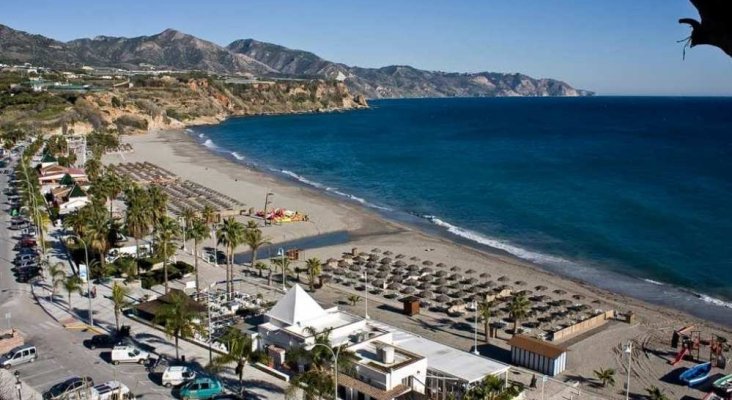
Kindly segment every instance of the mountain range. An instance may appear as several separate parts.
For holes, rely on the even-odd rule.
[[[594,93],[574,88],[565,82],[553,79],[537,79],[523,74],[486,72],[474,73],[457,73],[421,70],[410,66],[393,65],[380,68],[364,68],[328,61],[310,52],[291,49],[274,44],[249,39],[237,40],[225,47],[173,29],[168,29],[158,34],[130,38],[102,36],[62,42],[39,35],[23,32],[0,24],[0,62],[12,64],[27,62],[37,65],[58,68],[71,68],[86,65],[98,67],[113,67],[137,70],[146,67],[161,69],[195,70],[234,75],[251,74],[258,77],[279,78],[317,78],[343,81],[352,93],[371,98],[508,96],[586,96]]]

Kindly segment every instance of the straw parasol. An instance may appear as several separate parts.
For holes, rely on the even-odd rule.
[[[442,294],[448,293],[449,292],[449,288],[445,286],[440,286],[435,289],[435,292]]]
[[[415,265],[416,264],[412,264],[407,267],[407,270],[412,271],[419,271],[419,266]]]
[[[399,254],[394,257],[397,259],[401,259],[406,257],[406,255],[399,253],[401,254]]]
[[[455,272],[457,272],[461,271],[461,268],[457,266],[454,266],[450,268],[450,271]]]
[[[396,282],[393,282],[388,285],[388,289],[393,290],[400,290],[402,289],[402,285],[401,284]]]
[[[420,258],[415,256],[414,256],[409,259],[412,261],[420,261]]]
[[[497,279],[500,282],[506,282],[510,280],[507,276],[502,276]]]
[[[539,286],[535,286],[535,290],[538,291],[544,291],[548,289],[548,287],[543,285],[537,285]]]
[[[419,280],[424,282],[428,282],[432,281],[433,277],[431,274],[426,274],[419,277]]]
[[[447,279],[446,279],[443,277],[438,277],[434,282],[434,284],[439,285],[443,285],[447,283]]]
[[[385,257],[381,259],[380,263],[383,265],[391,264],[392,263],[392,259],[388,257]]]
[[[575,294],[571,296],[573,297],[572,298],[576,300],[582,300],[586,297],[580,294]]]
[[[527,284],[527,282],[523,281],[517,281],[514,283],[518,286],[526,286]]]
[[[345,270],[341,269],[335,269],[334,271],[333,269],[333,274],[338,275],[343,275],[345,274]]]
[[[443,270],[440,270],[435,273],[435,276],[440,278],[445,277],[448,275],[448,272]]]
[[[558,295],[564,295],[568,293],[564,290],[560,289],[557,289],[552,292]]]
[[[401,293],[406,294],[410,294],[415,292],[417,290],[413,287],[409,286],[405,287],[401,290]]]
[[[420,292],[418,296],[422,298],[428,299],[432,299],[434,296],[434,292],[427,290],[422,290],[424,291]]]
[[[394,266],[399,267],[403,267],[407,265],[407,263],[405,261],[401,260],[397,260],[394,264]]]
[[[444,263],[440,262],[441,263],[436,264],[436,267],[441,268],[445,268],[448,266]]]
[[[386,278],[388,275],[388,273],[382,271],[375,274],[375,277],[382,279]]]
[[[465,274],[470,275],[474,274],[475,273],[477,272],[473,269],[467,269],[469,270],[465,271]]]
[[[429,260],[426,260],[421,263],[426,266],[430,266],[434,264],[433,262]]]
[[[423,290],[432,288],[432,283],[428,282],[421,282],[418,287],[419,288]]]
[[[348,269],[355,272],[359,272],[361,269],[359,265],[355,264],[354,264],[350,266],[349,265]]]
[[[479,281],[478,279],[474,278],[471,277],[463,281],[465,283],[469,285],[474,285],[478,283]]]
[[[478,286],[473,286],[469,288],[468,289],[467,291],[471,293],[479,293],[481,290],[482,289]]]
[[[431,274],[435,271],[433,269],[428,267],[425,267],[421,269],[421,272],[427,274]]]
[[[383,251],[379,248],[375,248],[370,251],[372,252],[370,253],[379,254]]]
[[[486,279],[491,277],[492,276],[488,273],[484,272],[485,273],[482,273],[478,276],[482,279]]]
[[[450,297],[457,298],[461,298],[466,296],[467,294],[465,291],[459,290],[450,294]]]
[[[480,286],[484,288],[489,288],[494,287],[497,285],[495,281],[485,281],[487,282],[483,282]]]
[[[351,264],[344,260],[340,260],[338,263],[338,267],[345,268],[349,266]]]
[[[403,282],[404,285],[412,286],[416,286],[419,283],[418,280],[414,279],[408,279]]]
[[[371,261],[375,262],[379,260],[379,256],[376,254],[371,254],[368,258],[369,261]]]
[[[451,275],[450,275],[448,279],[451,280],[455,281],[459,281],[462,280],[462,275],[455,273]]]
[[[325,264],[322,268],[322,271],[325,272],[329,272],[333,271],[333,267],[329,264]]]
[[[385,283],[384,279],[374,279],[371,283],[372,286],[380,288],[383,288]]]
[[[388,250],[386,251],[382,254],[389,256],[395,254],[392,251]]]
[[[441,303],[445,303],[451,300],[450,297],[444,294],[441,294],[437,296],[435,300],[436,300]]]

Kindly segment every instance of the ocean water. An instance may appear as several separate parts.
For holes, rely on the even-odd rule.
[[[555,271],[599,286],[677,308],[732,325],[732,98],[597,97],[593,98],[511,98],[397,100],[372,101],[370,110],[325,114],[233,118],[219,125],[194,128],[194,135],[202,144],[237,160],[370,207],[388,217],[414,223],[467,244],[497,248]]]

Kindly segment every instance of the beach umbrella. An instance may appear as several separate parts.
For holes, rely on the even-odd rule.
[[[408,279],[403,282],[404,285],[412,286],[416,286],[419,283],[418,280],[414,279]]]
[[[391,264],[392,263],[392,259],[388,257],[385,257],[380,260],[381,263],[383,265]]]
[[[428,282],[423,282],[419,284],[418,288],[423,290],[428,289],[430,289],[432,286],[432,284]]]
[[[434,297],[434,292],[427,290],[423,290],[423,291],[419,293],[419,297],[427,299],[430,299]]]
[[[558,295],[564,295],[568,293],[564,290],[560,289],[557,289],[552,292]]]
[[[518,286],[524,286],[528,284],[524,281],[517,281],[514,283]]]
[[[416,264],[412,264],[407,267],[407,270],[412,271],[419,271],[419,266],[415,265]]]
[[[458,298],[464,297],[468,294],[467,293],[461,290],[457,290],[457,291],[451,293],[449,297]]]
[[[439,285],[445,285],[447,283],[447,279],[443,278],[445,277],[439,277],[441,278],[437,278],[434,282],[434,284]]]
[[[512,289],[512,287],[504,284],[504,285],[499,286],[495,289],[498,289],[499,293],[501,291],[508,290]]]
[[[350,266],[349,265],[348,269],[355,272],[359,272],[360,270],[361,269],[359,265],[354,264]]]
[[[367,268],[374,268],[378,267],[378,264],[376,262],[372,261],[369,261],[365,264]]]
[[[436,264],[436,267],[441,268],[445,268],[448,266],[445,263],[441,262]]]
[[[479,281],[478,279],[474,278],[469,278],[467,279],[463,282],[470,285],[474,285],[478,283]]]
[[[435,288],[435,292],[439,293],[444,294],[449,292],[449,288],[445,286],[439,286],[436,290]]]
[[[496,282],[492,281],[485,281],[487,282],[483,282],[480,286],[484,288],[489,288],[494,287],[496,286]]]
[[[388,285],[388,289],[395,290],[400,290],[402,289],[402,285],[401,284],[396,282],[392,282],[392,283]]]
[[[392,251],[388,250],[386,251],[382,254],[389,256],[395,254]]]
[[[338,267],[342,268],[346,268],[350,265],[347,261],[343,260],[340,260],[338,263]]]
[[[382,250],[378,248],[375,248],[371,250],[371,253],[378,254],[382,252]]]
[[[467,269],[469,270],[465,271],[466,274],[471,275],[477,272],[473,269]]]
[[[528,296],[532,294],[533,292],[529,290],[522,290],[517,293],[519,295]]]
[[[461,268],[457,266],[454,266],[450,268],[450,271],[455,272],[457,272],[461,271]]]
[[[594,299],[593,301],[592,299],[592,303],[595,304],[599,304],[602,302],[598,299]]]
[[[455,273],[451,275],[450,275],[448,279],[450,280],[457,281],[462,280],[462,275]]]
[[[368,257],[369,253],[362,251],[358,253],[358,256],[363,257]]]
[[[576,300],[582,300],[586,297],[580,294],[576,294],[571,296],[573,297],[572,298]]]
[[[459,306],[465,304],[465,302],[461,299],[455,299],[449,304],[452,306]]]
[[[544,291],[548,289],[548,287],[543,285],[537,285],[539,286],[535,286],[535,290],[538,291]]]
[[[419,280],[424,282],[428,282],[432,281],[433,277],[431,274],[425,274],[421,276],[420,275]]]
[[[410,294],[415,292],[416,290],[414,287],[408,286],[401,290],[401,293],[406,294]]]
[[[386,272],[391,270],[390,266],[383,264],[379,266],[378,265],[377,270]]]
[[[425,274],[431,274],[435,271],[433,269],[428,267],[425,267],[421,269],[421,272]]]
[[[450,297],[444,294],[441,294],[437,296],[436,299],[438,302],[445,303],[449,301],[450,301]]]
[[[352,279],[358,279],[361,275],[359,273],[353,272],[348,272],[346,275],[347,278]]]
[[[333,274],[337,275],[341,276],[339,275],[344,275],[345,273],[346,272],[342,269],[335,269],[334,271],[333,269]]]
[[[371,282],[372,286],[379,288],[383,288],[385,283],[386,282],[382,279],[375,279]]]
[[[482,273],[478,276],[482,279],[485,279],[490,278],[491,275],[488,273],[484,273],[486,272]]]
[[[364,263],[366,261],[363,257],[359,256],[356,256],[353,260],[354,263]]]
[[[506,282],[510,280],[507,276],[502,276],[497,279],[500,282]]]
[[[426,260],[421,263],[426,266],[430,266],[434,264],[433,262],[429,260]]]
[[[334,264],[338,262],[338,260],[334,258],[330,257],[332,258],[330,258],[325,262],[328,264]]]
[[[458,281],[451,281],[449,285],[448,286],[453,289],[458,289],[462,287],[462,284]]]
[[[386,278],[389,275],[385,272],[382,271],[375,274],[375,277],[382,279]]]
[[[449,274],[447,273],[449,272],[442,270],[435,272],[435,276],[440,277],[445,277]]]
[[[395,258],[398,259],[402,259],[406,257],[406,255],[399,253],[401,254],[396,255]]]
[[[350,253],[343,253],[343,259],[349,260],[353,258],[353,255]]]
[[[397,260],[394,264],[394,266],[399,267],[403,267],[407,265],[407,263],[405,261],[401,260]]]
[[[560,305],[563,306],[571,305],[573,303],[570,300],[566,299],[560,299],[556,302]]]
[[[479,286],[473,286],[469,288],[468,291],[472,293],[479,293],[481,289]]]
[[[371,254],[368,258],[369,261],[371,261],[375,262],[379,260],[379,256],[376,254]]]

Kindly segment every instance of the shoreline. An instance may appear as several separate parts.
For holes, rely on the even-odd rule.
[[[543,263],[522,257],[502,248],[495,247],[450,231],[452,228],[463,229],[440,221],[439,224],[424,217],[401,210],[393,210],[341,192],[333,192],[323,185],[307,180],[294,172],[265,167],[250,161],[230,149],[208,146],[195,130],[189,128],[181,132],[187,139],[201,147],[201,149],[241,166],[310,191],[316,196],[322,196],[335,201],[345,202],[362,208],[364,212],[372,213],[374,217],[383,219],[401,228],[445,240],[449,244],[457,245],[491,257],[502,257],[504,262],[511,262],[543,273],[554,274],[584,287],[600,296],[608,296],[645,303],[647,308],[662,307],[670,316],[680,311],[693,318],[713,323],[722,329],[732,329],[732,308],[728,302],[692,289],[655,281],[646,278],[627,275],[620,272],[583,265],[573,261],[559,259],[555,264]]]
[[[351,217],[340,215],[339,218],[346,217],[347,222],[335,230],[332,222],[316,230],[317,234],[342,230],[348,231],[349,237],[348,245],[354,246],[370,239],[404,235],[421,244],[415,248],[428,248],[422,244],[433,242],[448,248],[447,253],[459,252],[470,255],[490,264],[498,264],[511,269],[511,273],[515,275],[516,270],[522,270],[520,274],[535,277],[540,274],[541,280],[551,280],[554,285],[570,292],[581,291],[593,297],[599,297],[607,304],[619,310],[631,310],[642,315],[646,312],[658,313],[667,318],[679,319],[678,311],[665,304],[658,304],[598,286],[590,282],[560,273],[544,266],[520,258],[506,251],[471,241],[453,234],[444,229],[416,216],[411,216],[413,221],[390,217],[383,210],[375,209],[355,201],[345,201],[344,197],[309,185],[283,173],[277,173],[243,161],[224,149],[215,149],[205,146],[192,134],[193,130],[174,130],[157,132],[131,137],[131,142],[146,141],[164,141],[175,152],[181,153],[185,157],[201,158],[202,152],[218,160],[218,164],[227,169],[234,168],[248,176],[241,181],[258,181],[255,185],[261,187],[264,183],[267,191],[273,186],[292,189],[304,197],[307,203],[317,203],[329,209],[333,207],[347,210]],[[725,330],[730,328],[724,321],[716,321],[684,312],[686,319]],[[625,277],[625,282],[618,283],[623,286],[631,283],[652,285],[638,278]],[[297,240],[302,233],[285,232],[282,241]],[[712,309],[719,308],[729,309],[704,302],[703,305]],[[146,161],[158,163],[154,157]],[[278,237],[273,237],[273,242],[279,242]],[[246,202],[256,206],[259,202]],[[661,288],[672,288],[669,284]],[[292,223],[285,228],[293,228]],[[385,243],[381,247],[390,247]],[[330,253],[333,257],[339,253]],[[411,215],[404,213],[407,218]]]

